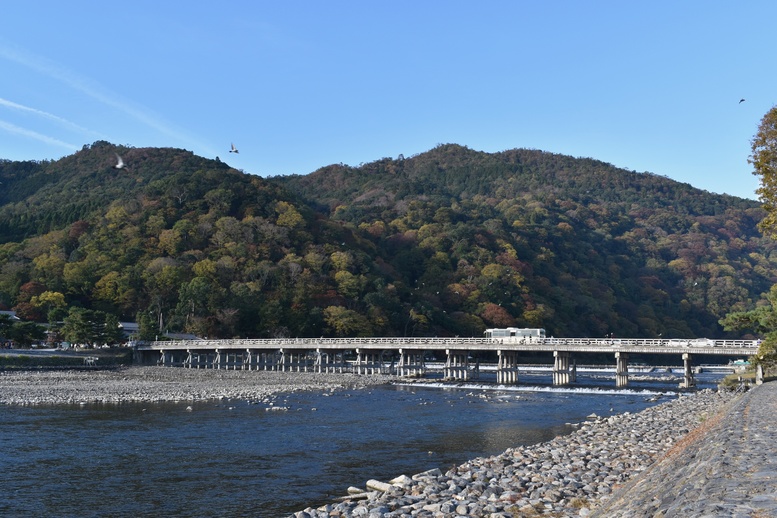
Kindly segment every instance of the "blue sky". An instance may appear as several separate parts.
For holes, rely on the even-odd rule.
[[[652,172],[714,192],[752,198],[759,182],[748,162],[750,142],[763,115],[777,102],[776,2],[770,1],[467,1],[418,0],[364,1],[146,1],[6,1],[2,5],[3,30],[0,34],[0,158],[16,160],[57,159],[99,139],[136,147],[180,147],[210,158],[218,157],[244,172],[265,176],[309,173],[332,162],[356,165],[387,157],[421,153],[441,143],[455,143],[488,152],[524,147],[601,160],[631,170]],[[228,153],[232,141],[241,153]]]

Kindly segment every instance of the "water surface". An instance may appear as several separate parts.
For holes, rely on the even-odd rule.
[[[473,384],[461,387],[382,386],[362,391],[341,391],[323,394],[298,392],[278,398],[273,405],[287,410],[269,411],[268,404],[235,400],[199,403],[181,403],[15,407],[0,407],[0,480],[6,496],[0,502],[1,516],[153,516],[186,517],[231,516],[276,517],[330,501],[345,494],[349,486],[363,486],[368,479],[388,480],[403,473],[409,475],[437,467],[444,471],[471,458],[498,454],[510,447],[541,442],[566,433],[592,413],[604,416],[627,411],[636,412],[657,403],[654,389],[669,388],[669,384],[619,391],[583,385],[572,390],[525,386],[510,390],[485,389]]]

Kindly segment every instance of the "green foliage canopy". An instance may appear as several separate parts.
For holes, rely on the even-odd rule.
[[[35,163],[0,161],[0,180],[6,188],[0,195],[0,303],[38,321],[59,321],[68,308],[65,329],[76,342],[106,340],[90,324],[111,317],[137,321],[145,339],[180,332],[210,337],[401,335],[480,336],[486,326],[544,327],[555,336],[722,336],[726,333],[717,321],[728,313],[766,303],[762,295],[775,283],[776,243],[756,232],[764,213],[757,202],[708,193],[654,174],[626,171],[599,161],[519,149],[490,154],[446,144],[414,157],[382,160],[356,167],[333,164],[308,175],[263,179],[177,149],[129,148],[98,142],[58,161]],[[130,171],[113,170],[114,151],[122,155]]]

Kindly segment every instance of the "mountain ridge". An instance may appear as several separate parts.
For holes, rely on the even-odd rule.
[[[306,175],[261,178],[238,171],[221,162],[173,148],[131,148],[100,141],[56,162],[0,162],[0,180],[6,188],[0,198],[0,302],[42,320],[52,308],[39,303],[42,292],[62,293],[66,306],[88,307],[139,320],[146,334],[176,330],[214,336],[480,335],[485,327],[522,326],[547,328],[550,334],[574,336],[724,336],[717,320],[729,312],[758,304],[775,280],[775,243],[760,235],[755,226],[763,216],[758,202],[704,191],[658,175],[625,170],[597,160],[524,149],[487,153],[448,143],[411,157],[386,158],[356,167],[333,163]],[[123,157],[128,169],[114,170],[116,152]]]

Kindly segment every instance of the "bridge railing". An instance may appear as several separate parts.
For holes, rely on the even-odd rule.
[[[428,345],[438,346],[447,345],[478,345],[499,344],[498,340],[486,338],[413,338],[374,337],[376,338],[292,338],[199,340],[163,341],[154,341],[147,344],[153,347],[161,347],[168,346],[174,343],[183,343],[194,348],[210,347],[231,348],[279,348],[285,346],[309,346],[313,347],[326,346],[334,346],[339,347],[348,346],[357,347],[361,345],[383,345],[392,346],[411,345],[415,346]]]
[[[408,337],[329,338],[289,338],[162,341],[156,341],[145,344],[140,344],[141,348],[160,349],[175,347],[184,347],[194,349],[232,349],[236,348],[279,349],[286,347],[301,348],[351,348],[384,346],[388,349],[401,347],[422,348],[449,348],[479,346],[485,349],[496,349],[503,346],[507,348],[512,345],[569,346],[613,348],[618,347],[698,348],[757,349],[761,340],[666,339],[553,338],[516,338]]]
[[[723,340],[701,339],[610,339],[588,338],[546,338],[530,342],[545,345],[558,345],[605,346],[664,347],[673,348],[700,347],[709,348],[711,347],[757,349],[760,344],[760,340]]]

